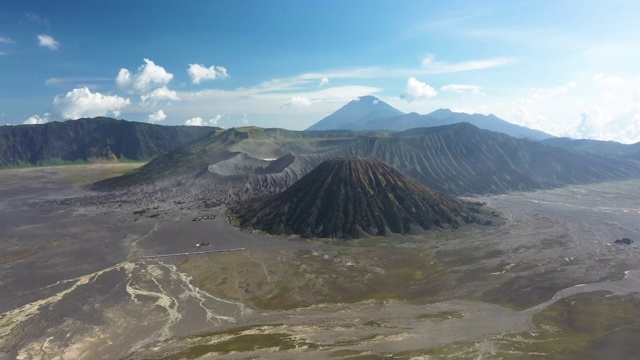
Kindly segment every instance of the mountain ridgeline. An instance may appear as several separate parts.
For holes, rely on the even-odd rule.
[[[238,218],[241,227],[257,229],[276,234],[296,234],[308,237],[318,237],[357,238],[395,233],[404,234],[445,227],[457,227],[462,224],[479,222],[478,209],[469,204],[438,193],[418,183],[389,165],[378,160],[350,158],[326,160],[283,192],[263,199],[251,199],[232,208],[231,213]]]
[[[448,109],[440,109],[425,115],[414,113],[405,114],[373,96],[364,96],[352,101],[335,112],[316,123],[306,130],[341,130],[364,131],[378,130],[401,131],[415,128],[448,125],[465,122],[470,123],[479,128],[503,133],[518,138],[525,138],[533,140],[541,140],[554,137],[541,131],[540,131],[509,123],[493,115],[471,114],[454,112]]]
[[[553,138],[542,141],[544,144],[562,148],[579,152],[586,152],[603,155],[621,157],[631,159],[640,160],[640,142],[632,144],[624,144],[612,141],[604,141],[583,139],[557,138]]]
[[[215,132],[215,128],[179,126],[165,126],[100,117],[34,125],[0,126],[0,168],[8,167],[42,165],[56,165],[68,163],[121,160],[125,159],[136,160],[146,160],[168,152],[180,146]]]
[[[143,167],[136,173],[94,184],[95,189],[106,190],[140,184],[148,184],[161,181],[172,187],[173,192],[183,191],[231,202],[258,195],[278,193],[286,189],[325,160],[336,158],[364,158],[384,161],[424,185],[437,191],[453,195],[495,193],[553,188],[571,184],[582,184],[640,177],[640,164],[634,160],[571,151],[478,128],[467,123],[436,127],[413,129],[397,133],[384,132],[365,134],[341,131],[325,132],[301,132],[254,128],[230,129],[201,139],[158,158]]]
[[[544,145],[537,142],[519,139],[499,133],[479,129],[468,122],[437,127],[412,129],[386,137],[372,137],[360,136],[356,142],[338,152],[337,156],[359,156],[379,159],[394,166],[420,182],[438,191],[455,194],[475,194],[530,190],[552,188],[570,184],[582,184],[634,177],[640,175],[640,167],[635,162],[590,154],[569,152],[565,150]]]

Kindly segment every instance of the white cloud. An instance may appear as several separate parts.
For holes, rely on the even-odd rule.
[[[577,138],[602,138],[602,130],[606,124],[610,122],[612,118],[611,115],[599,106],[592,106],[580,114],[581,122],[575,130],[572,135]]]
[[[318,86],[318,87],[322,87],[327,85],[329,83],[329,79],[327,77],[323,77],[320,81],[319,85]]]
[[[419,81],[413,77],[410,77],[407,82],[404,92],[399,96],[409,102],[422,98],[431,98],[437,95],[437,91],[432,87],[425,83]]]
[[[292,109],[309,106],[312,105],[312,102],[308,97],[304,96],[294,96],[288,101],[280,106],[281,109],[285,109],[289,108]]]
[[[7,44],[15,44],[15,41],[8,37],[0,36],[0,43]]]
[[[147,95],[141,95],[141,103],[146,105],[149,104],[156,104],[161,101],[179,101],[180,98],[175,91],[170,90],[165,86],[153,90],[154,91]]]
[[[242,123],[243,125],[248,126],[249,126],[249,120],[247,116],[247,114],[243,114]]]
[[[476,94],[476,95],[480,93],[480,87],[475,85],[453,84],[449,85],[443,86],[439,89],[444,92],[452,92],[460,94],[469,93]]]
[[[153,88],[168,84],[173,78],[173,74],[169,73],[162,67],[157,65],[152,61],[145,58],[144,60],[145,64],[141,65],[135,74],[132,74],[128,69],[122,68],[119,72],[116,81],[117,86],[121,89],[129,91],[136,91],[144,94]]]
[[[615,115],[608,110],[598,105],[593,105],[580,114],[580,121],[578,126],[569,134],[573,137],[578,138],[587,138],[603,140],[612,140],[624,143],[634,143],[640,141],[640,106],[636,105],[632,106],[625,112]]]
[[[197,64],[190,64],[188,69],[188,73],[192,80],[192,84],[198,84],[202,82],[202,81],[220,79],[225,79],[229,76],[225,67],[221,66],[215,66],[213,65],[207,68],[203,65]]]
[[[130,88],[132,84],[131,75],[131,74],[128,69],[122,68],[121,68],[116,78],[116,84],[119,88],[124,89]]]
[[[59,95],[55,97],[52,103],[52,110],[63,119],[76,119],[86,117],[91,117],[104,116],[110,113],[115,116],[119,116],[119,111],[126,106],[130,104],[130,100],[114,95],[104,95],[98,92],[92,93],[88,88],[77,88],[69,92],[63,96]]]
[[[218,114],[213,118],[209,119],[208,121],[203,119],[202,117],[195,117],[188,119],[184,122],[185,125],[192,126],[218,126],[219,121],[223,118],[223,115]],[[246,119],[246,114],[244,116]]]
[[[156,123],[161,122],[165,120],[167,116],[163,110],[159,110],[153,113],[148,116],[148,122],[151,123]]]
[[[535,129],[544,131],[553,135],[602,140],[609,140],[627,143],[640,142],[640,105],[633,96],[640,87],[640,78],[621,78],[600,74],[595,76],[578,77],[575,82],[566,83],[562,85],[544,88],[531,89],[530,94],[515,101],[504,108],[502,114],[505,119],[514,123]]]
[[[472,60],[455,63],[451,63],[436,61],[434,55],[430,54],[421,59],[421,65],[428,73],[435,74],[451,73],[486,69],[508,65],[514,62],[514,58],[502,57],[480,60]]]
[[[30,125],[37,124],[43,124],[48,122],[50,114],[46,112],[43,116],[35,115],[32,116],[27,119],[22,123],[25,124],[32,124]]]
[[[222,115],[219,114],[214,117],[215,118],[210,119],[209,123],[213,126],[218,126],[219,121],[222,119]]]
[[[184,123],[184,125],[191,126],[203,126],[205,125],[204,120],[200,117],[192,117],[194,118],[187,119]]]
[[[39,45],[43,47],[46,47],[52,50],[57,50],[59,47],[59,42],[57,41],[52,37],[48,35],[37,35],[37,37],[39,41]]]

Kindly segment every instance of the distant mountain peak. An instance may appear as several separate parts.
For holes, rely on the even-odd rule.
[[[318,122],[307,129],[312,131],[325,130],[331,130],[350,129],[350,124],[403,115],[403,113],[374,96],[370,95],[366,95],[357,98],[351,101],[333,113]]]
[[[443,119],[450,116],[454,114],[454,112],[450,109],[446,108],[442,108],[434,111],[428,114],[427,116],[439,119]]]
[[[381,100],[376,97],[371,95],[367,95],[358,97],[352,101],[360,102],[359,101],[365,102],[369,102],[373,104],[376,104]]]

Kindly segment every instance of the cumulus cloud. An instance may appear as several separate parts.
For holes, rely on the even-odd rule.
[[[480,93],[480,87],[475,85],[453,84],[449,85],[443,86],[439,89],[444,92],[453,92],[459,94],[469,93],[476,94],[476,95]]]
[[[294,96],[288,101],[280,106],[281,109],[285,109],[289,108],[292,109],[309,106],[313,103],[311,101],[308,97],[302,96]]]
[[[57,41],[52,37],[48,35],[37,35],[37,37],[39,41],[39,45],[43,47],[46,47],[52,50],[57,50],[59,47],[59,42]]]
[[[200,117],[192,117],[194,118],[187,119],[184,124],[188,126],[204,126],[204,120]]]
[[[163,110],[159,110],[153,113],[148,116],[148,122],[151,123],[156,123],[161,122],[165,120],[167,116]]]
[[[597,105],[592,105],[580,114],[580,120],[579,124],[571,134],[572,137],[579,138],[588,138],[602,140],[612,140],[624,143],[636,143],[640,137],[640,106],[636,105],[632,106],[626,111],[616,115],[607,109]]]
[[[74,89],[63,96],[59,95],[55,97],[52,103],[52,110],[63,119],[76,119],[86,117],[91,117],[104,116],[110,114],[118,117],[121,109],[130,104],[130,100],[114,95],[104,95],[97,92],[93,93],[87,87]]]
[[[218,126],[219,121],[222,119],[222,115],[218,114],[218,115],[210,120],[210,124],[214,126]]]
[[[31,125],[36,124],[43,124],[48,122],[50,114],[46,112],[43,116],[35,115],[32,116],[27,119],[22,123]]]
[[[437,91],[432,87],[425,83],[419,81],[413,77],[410,77],[407,82],[404,92],[399,96],[409,102],[422,98],[431,98],[437,95]]]
[[[208,120],[208,121],[203,119],[202,117],[194,117],[186,120],[184,124],[190,126],[218,126],[218,122],[222,119],[222,115],[218,114],[213,118]]]
[[[156,104],[161,101],[179,101],[180,98],[175,91],[170,90],[165,86],[153,90],[150,94],[141,96],[141,103],[145,105],[150,104]]]
[[[202,82],[202,81],[220,79],[226,79],[228,76],[227,69],[222,66],[215,66],[213,65],[207,68],[203,65],[197,64],[190,64],[188,69],[188,73],[192,80],[192,84],[198,84]]]
[[[323,77],[320,81],[319,85],[318,86],[318,87],[322,87],[328,84],[329,83],[329,79],[327,77]]]
[[[162,67],[157,65],[152,61],[145,58],[144,60],[145,64],[141,65],[133,75],[128,69],[121,68],[116,78],[116,84],[120,89],[130,91],[135,91],[143,93],[147,92],[153,88],[168,84],[173,78],[173,74],[169,73]]]

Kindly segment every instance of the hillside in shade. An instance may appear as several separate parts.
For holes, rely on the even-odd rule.
[[[43,165],[54,165],[83,162],[123,160],[147,160],[170,151],[213,132],[214,128],[206,127],[166,126],[98,117],[34,125],[0,126],[0,168],[7,167]]]
[[[356,238],[394,233],[404,234],[445,227],[457,227],[464,223],[479,222],[479,218],[470,210],[470,205],[438,193],[418,183],[389,165],[377,160],[350,158],[326,160],[283,192],[260,200],[253,199],[235,206],[231,211],[238,218],[241,227],[249,227],[276,234],[297,234],[308,237]]]
[[[632,144],[624,144],[613,141],[606,141],[583,139],[573,139],[564,137],[566,138],[557,138],[547,139],[541,142],[547,145],[563,148],[569,150],[580,152],[588,152],[608,156],[614,156],[637,160],[640,160],[640,142]]]
[[[640,165],[634,160],[572,151],[477,128],[470,124],[462,123],[438,127],[413,129],[398,133],[381,132],[365,134],[343,131],[301,132],[251,127],[224,130],[188,144],[148,163],[135,173],[103,181],[94,185],[97,190],[122,189],[132,185],[156,184],[171,187],[171,193],[210,198],[232,202],[253,196],[278,193],[286,189],[325,160],[336,158],[359,157],[384,161],[422,184],[440,192],[457,195],[496,193],[554,188],[572,184],[583,184],[640,177]]]
[[[544,145],[538,142],[519,139],[495,132],[479,129],[468,122],[440,127],[412,129],[385,137],[372,137],[362,136],[355,142],[337,152],[334,156],[352,156],[374,158],[387,162],[422,183],[438,191],[456,194],[474,194],[532,190],[550,188],[573,184],[582,184],[629,178],[640,176],[640,168],[637,163],[624,159],[568,151],[563,149]]]

